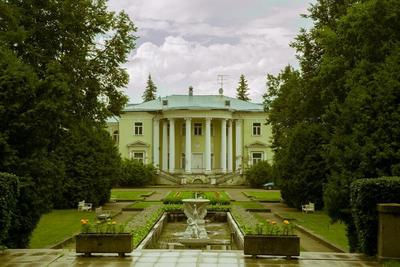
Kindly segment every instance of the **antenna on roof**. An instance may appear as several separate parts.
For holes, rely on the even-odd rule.
[[[218,79],[218,82],[220,86],[219,91],[219,93],[222,97],[223,93],[223,88],[224,82],[224,78],[230,76],[228,75],[223,74],[219,74],[217,75]]]

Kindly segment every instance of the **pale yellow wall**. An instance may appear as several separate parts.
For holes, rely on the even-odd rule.
[[[182,133],[182,125],[185,125],[184,117],[193,117],[191,121],[191,147],[192,153],[200,152],[203,153],[203,168],[205,168],[205,160],[204,156],[205,148],[205,116],[220,116],[224,118],[235,120],[239,118],[242,122],[242,151],[244,168],[248,167],[249,153],[259,151],[264,153],[264,159],[272,163],[273,153],[270,146],[271,142],[271,127],[265,124],[267,115],[263,112],[239,113],[233,113],[225,111],[210,111],[172,111],[164,112],[161,116],[159,127],[160,132],[159,137],[159,142],[160,146],[159,155],[160,168],[162,168],[162,152],[163,146],[162,142],[163,130],[163,122],[166,117],[170,117],[182,115],[182,118],[175,118],[175,168],[183,170],[182,165],[182,153],[185,153],[185,137]],[[119,149],[121,156],[127,158],[130,150],[146,150],[146,163],[152,163],[153,118],[155,115],[148,112],[128,112],[122,115],[118,124],[108,123],[108,129],[111,134],[119,125]],[[211,138],[211,151],[214,155],[212,165],[214,169],[221,170],[221,165],[220,161],[221,155],[221,119],[216,118],[211,121],[213,125],[213,134]],[[236,130],[235,123],[233,123],[232,134],[233,168],[236,169]],[[139,121],[143,123],[143,135],[139,136],[134,135],[134,121]],[[252,131],[253,122],[257,122],[261,123],[261,136],[253,136]],[[128,148],[128,144],[135,143],[133,142],[140,141],[150,145],[146,148]],[[194,136],[194,123],[202,123],[202,136]],[[247,148],[247,146],[258,141],[267,144],[267,147]]]
[[[253,152],[263,152],[264,156],[264,160],[266,160],[272,163],[273,156],[273,152],[271,148],[271,139],[272,133],[270,125],[265,125],[266,121],[266,113],[262,112],[256,112],[258,113],[253,113],[239,114],[243,119],[242,135],[243,139],[242,138],[243,146],[243,163],[245,168],[249,167],[250,153]],[[261,136],[253,136],[253,123],[255,122],[261,123]],[[247,146],[256,142],[257,141],[268,145],[266,148],[262,147],[247,148]]]
[[[146,163],[152,163],[152,151],[151,144],[152,146],[153,126],[153,119],[154,115],[147,112],[127,112],[122,114],[119,122],[120,133],[119,140],[119,150],[122,157],[127,158],[129,157],[129,151],[135,150],[139,151],[144,150],[146,153]],[[134,122],[143,122],[143,135],[134,135]],[[132,147],[128,148],[128,145],[138,141],[144,142],[150,146],[146,148],[138,148]]]

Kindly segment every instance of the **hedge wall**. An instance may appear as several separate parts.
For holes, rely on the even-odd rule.
[[[375,255],[377,251],[378,218],[377,205],[379,203],[400,203],[400,177],[383,177],[381,178],[369,179],[361,179],[354,181],[351,185],[351,201],[352,213],[357,231],[358,239],[358,247],[360,251],[368,255]]]
[[[0,173],[0,244],[3,244],[3,241],[7,238],[9,229],[12,221],[12,217],[15,211],[16,206],[19,193],[19,181],[17,176],[7,173]]]

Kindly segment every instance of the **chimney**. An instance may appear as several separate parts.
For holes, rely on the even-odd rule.
[[[193,96],[193,87],[191,86],[189,86],[189,96]]]

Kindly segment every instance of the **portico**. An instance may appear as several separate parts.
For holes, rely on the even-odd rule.
[[[241,150],[239,146],[234,152],[234,140],[240,140],[242,136],[241,122],[239,118],[234,118],[231,116],[213,116],[201,117],[196,114],[191,114],[192,116],[182,117],[170,114],[163,117],[155,117],[153,120],[153,148],[154,162],[161,162],[161,168],[164,172],[175,173],[203,173],[207,174],[218,173],[228,173],[240,171],[240,162]],[[155,148],[161,148],[161,153]],[[237,162],[232,162],[234,157]],[[180,139],[180,143],[175,141]],[[160,160],[160,154],[162,155]]]

